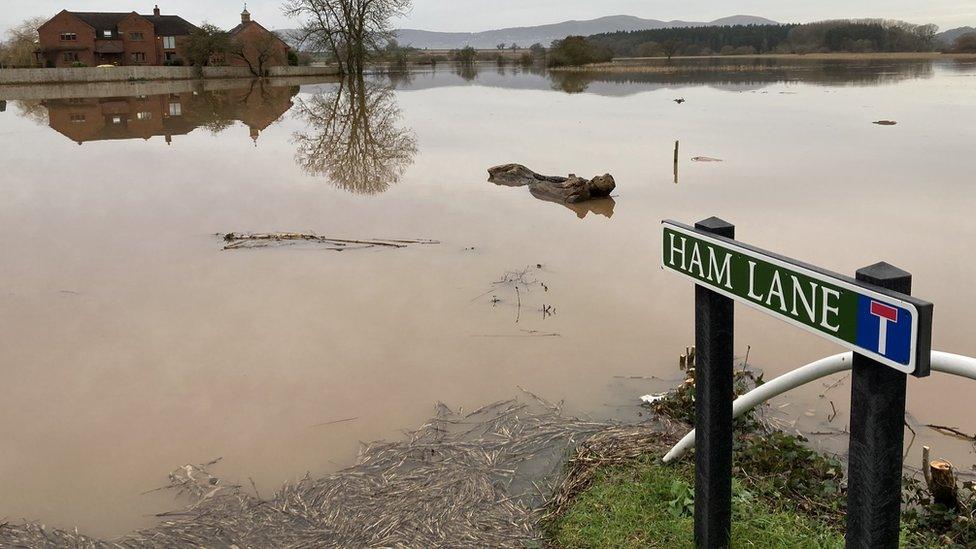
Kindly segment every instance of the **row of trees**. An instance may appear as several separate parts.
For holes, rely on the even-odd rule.
[[[932,51],[936,48],[934,37],[937,27],[933,25],[916,25],[899,21],[883,20],[837,20],[807,24],[714,26],[658,29],[600,34],[587,38],[596,47],[608,48],[616,56],[626,57],[688,55],[838,52],[909,52]]]

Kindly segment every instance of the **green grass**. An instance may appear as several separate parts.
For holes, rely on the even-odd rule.
[[[577,497],[570,510],[546,525],[548,538],[557,546],[565,548],[693,547],[693,473],[688,465],[666,466],[650,457],[631,466],[602,469],[592,486]],[[843,535],[823,522],[787,509],[770,507],[763,494],[751,492],[736,481],[734,490],[732,543],[736,547],[778,548],[783,547],[810,548],[844,547]]]

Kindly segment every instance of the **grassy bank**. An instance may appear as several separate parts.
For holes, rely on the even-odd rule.
[[[677,463],[665,465],[661,460],[669,440],[662,440],[633,444],[583,444],[568,466],[568,480],[554,498],[542,527],[551,546],[566,548],[693,547],[694,481],[694,461],[690,456]],[[846,491],[842,463],[808,448],[805,439],[765,428],[754,416],[737,420],[733,464],[733,547],[778,547],[826,548],[843,547],[846,518]],[[976,547],[976,498],[972,482],[960,488],[959,507],[953,510],[932,502],[926,484],[914,475],[905,479],[903,494],[902,541],[903,547]],[[694,422],[694,384],[692,378],[655,405],[655,412],[678,422]],[[762,383],[761,379],[744,372],[737,374],[736,393],[747,391],[749,383]],[[622,446],[627,452],[614,452]],[[643,454],[634,450],[642,446]]]
[[[600,471],[594,485],[580,496],[569,511],[551,524],[549,532],[554,543],[564,548],[604,547],[693,547],[693,468],[689,465],[667,466],[652,458],[646,458],[632,465],[609,468]],[[732,535],[733,546],[741,547],[843,547],[844,541],[841,533],[814,518],[766,504],[764,494],[754,494],[738,482],[734,485],[733,506],[734,523]]]
[[[775,432],[767,437],[751,436],[736,443],[733,489],[733,520],[732,543],[734,547],[779,548],[783,547],[824,548],[844,547],[846,495],[843,488],[841,464],[804,447],[803,439]],[[544,529],[551,546],[569,549],[584,548],[694,547],[694,469],[692,460],[666,465],[661,462],[660,455],[647,455],[631,461],[596,468],[586,488],[574,495],[564,507],[545,522]],[[914,479],[906,479],[904,496],[907,506],[902,522],[901,546],[915,548],[976,547],[976,531],[973,524],[974,498],[970,487],[961,509],[951,510],[930,503],[925,487]]]

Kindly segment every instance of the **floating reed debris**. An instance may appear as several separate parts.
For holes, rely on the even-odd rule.
[[[34,523],[5,525],[0,530],[0,546],[106,548],[153,547],[460,547],[522,548],[542,545],[542,535],[536,526],[564,469],[565,454],[583,440],[586,450],[573,460],[572,471],[580,471],[609,459],[591,457],[596,450],[612,451],[613,459],[625,459],[662,445],[664,436],[674,437],[666,421],[628,427],[562,416],[558,406],[527,392],[529,403],[512,400],[494,403],[465,415],[438,403],[435,417],[400,442],[376,442],[362,447],[357,466],[316,479],[308,475],[298,483],[286,485],[268,499],[261,499],[254,490],[223,481],[209,471],[215,463],[180,467],[170,475],[170,489],[191,501],[180,511],[161,514],[161,524],[112,541],[95,540],[73,531],[56,530]],[[563,481],[558,492],[561,502],[584,481]]]
[[[289,245],[299,243],[312,243],[322,245],[326,250],[341,251],[378,247],[397,248],[403,248],[413,245],[427,245],[440,244],[439,241],[427,239],[344,239],[320,236],[310,233],[293,233],[287,232],[265,233],[238,233],[232,232],[221,235],[225,243],[224,250],[229,250],[268,247],[275,245]]]

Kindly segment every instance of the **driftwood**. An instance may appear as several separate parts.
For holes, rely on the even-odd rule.
[[[959,492],[953,465],[945,460],[930,460],[930,450],[929,446],[923,446],[922,459],[923,474],[930,493],[935,504],[940,504],[950,509],[957,509],[960,504]]]
[[[228,250],[263,247],[279,244],[292,244],[302,242],[310,242],[324,245],[325,249],[335,251],[341,251],[376,247],[403,248],[414,244],[427,245],[440,243],[439,241],[424,239],[368,239],[364,240],[332,238],[306,233],[232,233],[223,234],[222,237],[226,244],[223,249]]]
[[[528,186],[532,194],[537,198],[549,201],[573,204],[590,200],[596,198],[604,198],[609,196],[616,186],[613,176],[607,174],[589,179],[585,179],[572,174],[567,177],[541,175],[522,165],[516,164],[505,164],[488,169],[489,181],[499,185],[516,187]]]

